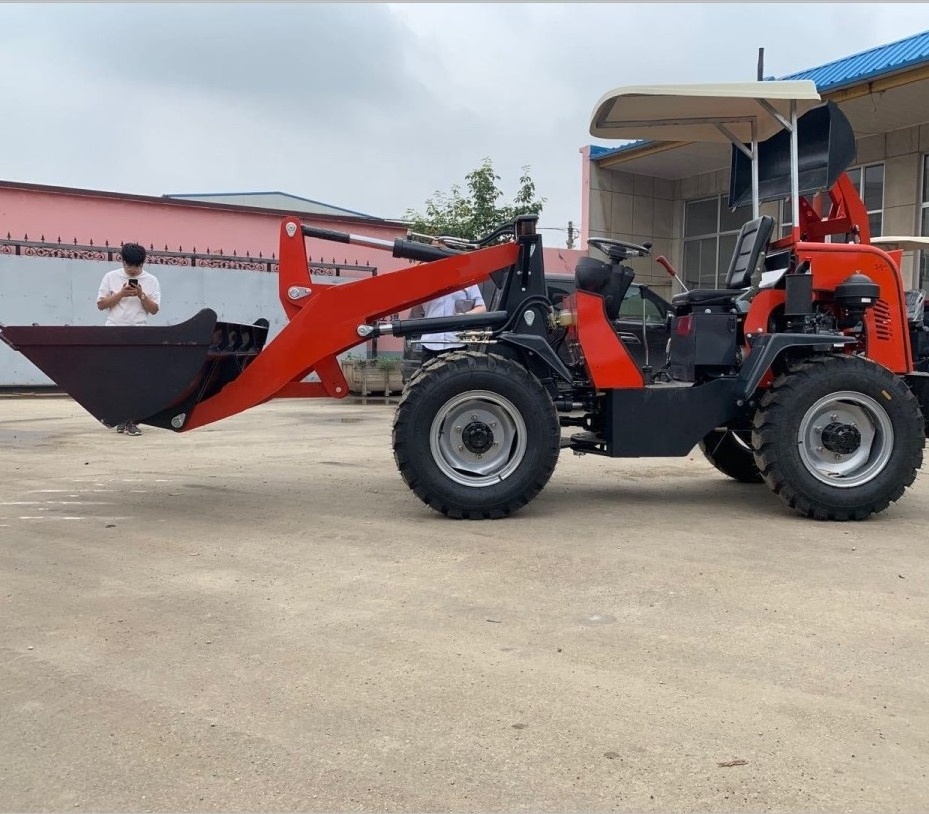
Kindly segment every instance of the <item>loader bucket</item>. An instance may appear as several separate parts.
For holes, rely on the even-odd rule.
[[[0,329],[0,339],[25,356],[93,416],[109,427],[131,420],[174,430],[182,429],[192,407],[215,393],[238,376],[263,347],[268,334],[268,321],[260,320],[253,325],[218,322],[215,311],[204,309],[185,322],[170,326],[5,326]]]
[[[806,195],[831,188],[842,172],[855,161],[856,149],[854,131],[847,117],[835,103],[831,101],[809,111],[799,118],[797,127],[798,149],[799,195]],[[779,200],[789,196],[791,187],[790,132],[783,130],[758,145],[759,201]],[[751,200],[752,186],[751,161],[733,145],[731,160],[729,206],[734,207]]]

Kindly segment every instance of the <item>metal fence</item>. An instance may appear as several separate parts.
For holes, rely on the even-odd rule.
[[[147,250],[146,264],[173,267],[191,267],[230,270],[241,270],[272,273],[278,272],[278,262],[273,252],[270,257],[264,257],[261,253],[256,257],[249,254],[239,255],[234,251],[231,255],[224,254],[222,250],[214,251],[208,247],[204,252],[197,252],[195,247],[189,252],[180,247],[174,252],[167,247],[158,250],[151,244]],[[76,238],[72,243],[62,242],[59,236],[56,241],[47,240],[43,234],[38,241],[28,239],[28,234],[21,239],[13,238],[9,232],[5,238],[0,238],[0,254],[27,257],[50,258],[112,262],[119,263],[121,246],[94,246],[92,241],[86,245],[78,244]],[[326,262],[310,260],[308,267],[312,275],[354,278],[377,275],[377,268],[369,264]]]
[[[38,240],[0,236],[0,324],[101,324],[95,298],[101,277],[108,269],[119,267],[121,246],[84,244],[47,239],[43,234]],[[148,247],[146,264],[170,294],[156,321],[167,324],[184,320],[205,306],[213,309],[226,321],[250,323],[260,316],[270,321],[269,342],[288,322],[278,296],[278,259],[274,256],[227,254],[209,247],[204,251],[162,248]],[[0,342],[0,388],[44,387],[52,384],[48,378],[23,357]],[[308,269],[314,282],[328,278],[332,284],[345,284],[377,275],[377,268],[366,263],[338,261],[328,258],[309,259]],[[378,356],[376,340],[370,341],[361,353]]]

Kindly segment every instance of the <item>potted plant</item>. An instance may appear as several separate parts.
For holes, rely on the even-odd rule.
[[[349,393],[365,396],[375,393],[382,393],[386,396],[403,389],[401,369],[402,360],[397,356],[362,357],[349,353],[342,360],[342,369],[349,387]]]

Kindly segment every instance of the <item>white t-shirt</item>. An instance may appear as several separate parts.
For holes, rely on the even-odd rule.
[[[134,296],[124,298],[120,300],[107,311],[106,326],[134,326],[147,324],[148,314],[144,309],[139,298]],[[117,268],[105,274],[100,285],[97,301],[121,290],[130,278],[123,268]],[[160,305],[160,286],[156,277],[143,269],[141,273],[136,278],[139,282],[143,292],[147,298]]]
[[[424,317],[429,318],[451,316],[466,313],[475,307],[485,305],[478,285],[472,285],[465,289],[434,299],[423,304]],[[438,351],[450,348],[465,347],[455,332],[451,332],[423,334],[421,338],[422,346],[429,349]]]

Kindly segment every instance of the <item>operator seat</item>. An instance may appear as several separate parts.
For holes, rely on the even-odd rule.
[[[677,314],[685,313],[697,306],[717,306],[732,307],[737,294],[750,286],[752,276],[764,258],[764,254],[773,231],[774,221],[772,217],[765,215],[744,224],[739,233],[726,278],[726,289],[697,289],[675,295],[671,300]]]
[[[612,264],[589,257],[581,257],[577,264],[575,271],[576,289],[597,294],[603,297],[606,314],[610,322],[616,321],[621,305],[635,274],[630,267]]]

